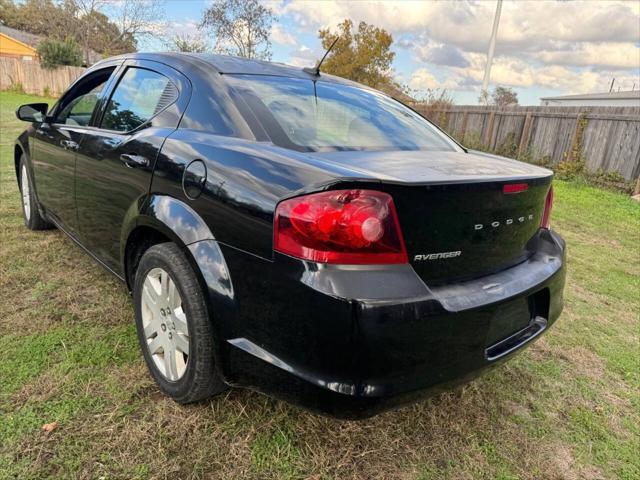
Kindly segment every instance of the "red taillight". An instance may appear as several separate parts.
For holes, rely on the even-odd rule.
[[[366,190],[335,190],[298,197],[283,201],[278,205],[275,213],[274,248],[278,252],[315,262],[339,264],[390,264],[407,263],[408,259],[394,204],[390,195],[382,192]]]
[[[508,194],[517,193],[525,191],[528,189],[528,184],[524,183],[521,183],[517,184],[505,184],[503,187],[503,193]]]
[[[545,202],[544,209],[541,221],[540,227],[546,229],[550,229],[550,217],[553,205],[554,194],[553,193],[553,187],[551,186],[546,197]]]

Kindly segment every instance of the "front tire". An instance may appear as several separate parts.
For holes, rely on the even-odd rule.
[[[141,348],[150,373],[163,392],[182,404],[201,400],[228,389],[217,369],[214,354],[214,334],[203,293],[195,274],[185,255],[175,243],[162,243],[149,248],[142,257],[136,272],[133,292],[137,330]]]
[[[21,203],[24,222],[27,228],[34,231],[52,228],[51,224],[41,216],[35,196],[33,186],[33,182],[30,177],[29,170],[24,160],[24,156],[21,156],[19,163],[19,184],[21,196]]]

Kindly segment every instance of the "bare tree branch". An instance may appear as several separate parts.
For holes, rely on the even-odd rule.
[[[274,17],[273,11],[256,0],[214,0],[211,6],[204,11],[200,29],[211,32],[215,38],[215,51],[250,58],[271,59],[271,44],[269,37]]]

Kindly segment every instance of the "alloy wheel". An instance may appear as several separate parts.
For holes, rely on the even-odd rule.
[[[186,315],[182,305],[182,301],[176,285],[168,272],[161,268],[153,268],[147,275],[144,281],[141,299],[142,322],[144,331],[144,335],[149,353],[159,372],[169,381],[176,381],[183,377],[186,371],[189,354],[189,335]]]
[[[30,220],[31,213],[30,208],[31,208],[30,195],[30,189],[27,170],[25,164],[22,167],[20,184],[21,188],[23,208],[25,218],[27,222]]]

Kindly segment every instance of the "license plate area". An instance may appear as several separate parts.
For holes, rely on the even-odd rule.
[[[487,361],[495,361],[505,356],[523,346],[532,340],[544,331],[547,326],[547,319],[542,317],[537,317],[532,320],[528,326],[511,336],[493,345],[485,350],[485,357]]]
[[[550,291],[546,288],[500,307],[496,312],[487,336],[485,355],[486,359],[490,361],[498,359],[523,345],[541,333],[546,328],[549,311]]]

